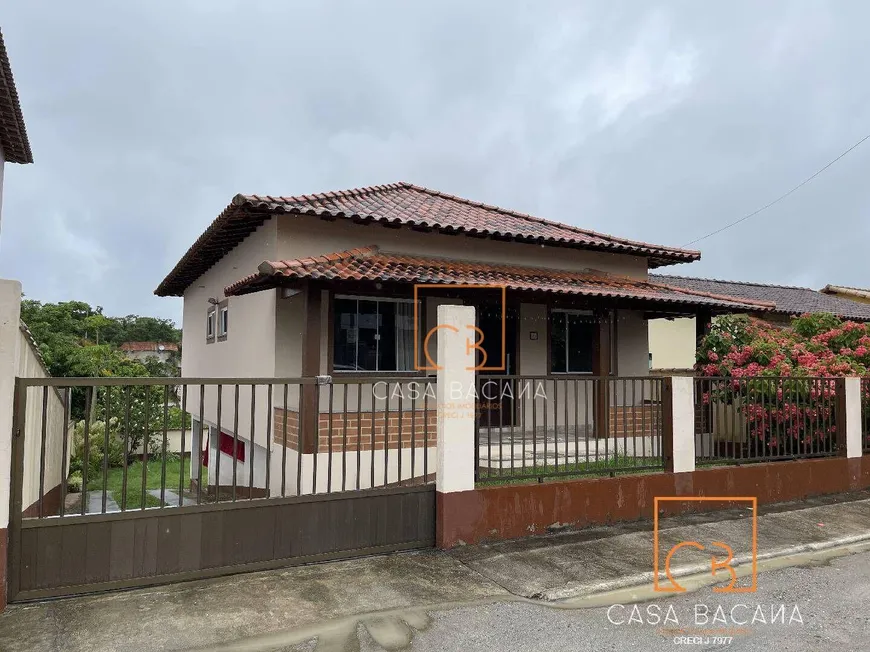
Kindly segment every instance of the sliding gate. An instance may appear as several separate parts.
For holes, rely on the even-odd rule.
[[[13,474],[8,577],[10,602],[149,585],[378,553],[429,547],[434,544],[434,487],[428,462],[435,443],[434,412],[430,419],[429,379],[356,379],[344,382],[322,377],[289,379],[177,379],[157,378],[17,379],[13,433]],[[418,382],[426,386],[426,395],[406,388]]]

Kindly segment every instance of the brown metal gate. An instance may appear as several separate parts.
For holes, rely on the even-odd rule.
[[[371,488],[348,487],[343,472],[341,486],[323,494],[315,461],[311,478],[304,474],[300,454],[298,487],[311,486],[306,495],[283,496],[267,489],[263,495],[236,485],[238,448],[232,448],[232,488],[217,481],[214,493],[196,487],[197,504],[165,504],[148,508],[145,493],[149,461],[147,451],[133,464],[124,457],[124,483],[137,462],[143,469],[141,506],[131,507],[124,499],[118,511],[107,510],[107,479],[111,474],[107,453],[103,462],[102,502],[96,495],[96,513],[90,513],[85,503],[94,491],[86,491],[75,510],[63,509],[67,492],[67,451],[75,445],[70,425],[71,388],[120,387],[126,379],[21,379],[17,381],[12,455],[13,473],[8,579],[8,600],[19,601],[212,577],[234,573],[433,546],[435,531],[435,485],[400,468],[398,482],[390,482],[395,467],[388,464],[388,455],[404,457],[384,443],[382,463],[378,457],[378,487],[375,482],[376,455],[381,455],[373,431],[371,451],[361,450],[362,433],[357,430],[357,449],[348,448],[348,431],[339,437],[330,414],[328,444],[323,446],[321,469],[337,476],[338,468],[363,459],[363,451],[371,455]],[[63,444],[55,444],[63,453],[60,486],[52,488],[50,455],[52,446],[50,403],[56,395],[63,404]],[[279,486],[282,494],[295,484],[283,476],[289,466],[285,447],[281,449],[281,478],[266,479],[266,486]],[[227,387],[234,379],[171,379],[184,390],[176,393],[186,405],[189,385],[216,381]],[[160,495],[175,488],[167,485],[166,425],[162,431],[163,469]],[[272,386],[278,380],[245,379],[244,384],[269,383],[269,416],[274,410]],[[235,416],[257,410],[254,402],[239,409],[237,388]],[[166,379],[135,379],[141,386],[171,382]],[[87,425],[100,423],[92,418],[91,398],[85,407]],[[271,444],[278,424],[265,423],[274,462]],[[43,403],[28,410],[28,390]],[[356,485],[368,478],[366,470],[357,466]],[[185,469],[185,433],[182,425],[181,468]],[[319,385],[298,379],[300,397],[307,383],[321,392]],[[108,407],[114,397],[108,392],[98,396]],[[289,443],[286,415],[283,424],[283,443]],[[24,488],[27,474],[39,491]],[[333,439],[346,443],[341,451],[333,450]],[[256,440],[251,436],[248,455],[253,457]],[[350,410],[344,410],[343,423],[351,423]],[[364,423],[362,405],[353,412]],[[285,383],[275,394],[289,396]],[[84,479],[83,488],[100,480]],[[83,439],[99,443],[102,435]],[[131,399],[127,398],[128,431]],[[64,381],[66,388],[51,394]],[[384,418],[384,441],[389,441]],[[28,456],[40,458],[37,467]],[[256,473],[250,470],[252,489]],[[240,442],[238,427],[233,436]],[[183,469],[179,485],[185,484]],[[35,494],[38,501],[27,505]]]

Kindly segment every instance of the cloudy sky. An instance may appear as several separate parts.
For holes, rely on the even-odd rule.
[[[551,2],[255,1],[21,2],[3,1],[2,23],[36,163],[28,166],[7,165],[0,253],[0,277],[20,278],[29,297],[49,301],[79,299],[103,306],[108,315],[135,313],[180,318],[181,300],[154,297],[153,289],[236,192],[292,195],[403,180],[609,233],[678,247],[765,204],[805,178],[870,132],[870,63],[866,43],[870,4],[858,2]],[[752,220],[700,243],[702,262],[663,269],[673,273],[820,287],[829,282],[868,287],[870,140],[800,191]]]

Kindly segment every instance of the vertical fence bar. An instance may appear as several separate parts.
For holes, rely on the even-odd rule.
[[[39,481],[38,516],[40,519],[44,517],[44,492],[45,482],[47,427],[47,412],[49,388],[46,384],[43,388],[41,424],[40,462]]]
[[[265,434],[266,448],[265,485],[265,490],[266,498],[270,498],[272,493],[271,490],[271,458],[273,443],[273,422],[274,418],[273,411],[273,383],[267,384],[267,404]],[[285,406],[284,420],[287,420],[286,404]]]
[[[313,420],[315,424],[312,472],[312,494],[317,494],[317,476],[320,441],[320,422],[321,386],[319,382],[315,383],[315,412],[317,416]],[[332,415],[330,402],[329,423],[331,428],[331,421]]]
[[[389,452],[389,435],[390,431],[389,424],[389,416],[390,412],[389,403],[389,384],[387,381],[387,391],[384,400],[384,487],[388,484]]]
[[[370,386],[371,402],[370,401],[371,409],[371,467],[370,488],[375,488],[375,475],[376,477],[375,464],[376,438],[376,423],[377,419],[376,402],[377,398],[374,391],[375,384],[371,382]]]
[[[144,418],[143,452],[141,460],[141,475],[140,510],[144,510],[146,506],[147,475],[148,467],[150,436],[150,410],[151,386],[143,386],[145,399],[143,408]]]
[[[71,401],[71,395],[70,388],[63,388],[63,408],[64,410],[63,419],[61,471],[61,498],[59,508],[59,517],[65,516],[65,506],[67,491],[68,464],[69,446],[69,433]]]
[[[281,496],[286,498],[286,468],[287,446],[287,435],[289,415],[288,404],[288,384],[284,383],[283,397],[284,413],[284,417],[282,425],[282,457],[281,480]],[[301,480],[302,442],[301,429],[304,422],[302,411],[303,406],[302,395],[302,387],[300,383],[299,390],[299,403],[297,413],[297,433],[296,440],[298,469],[297,470],[297,495],[301,495]]]
[[[342,385],[342,408],[342,477],[341,490],[346,491],[347,467],[347,427],[348,413],[347,409],[348,405],[347,398],[349,384]]]
[[[111,387],[107,386],[104,389],[105,397],[104,433],[102,463],[102,484],[101,513],[106,513],[107,508],[108,480],[108,462],[110,441],[110,393]]]
[[[185,441],[187,418],[187,395],[188,387],[186,384],[181,387],[182,394],[181,405],[181,428],[180,445],[179,468],[178,505],[178,507],[183,507],[185,456]]]
[[[250,384],[251,391],[250,434],[250,454],[247,461],[249,469],[248,499],[252,501],[254,492],[254,475],[255,461],[256,439],[256,430],[255,426],[256,414],[256,384]]]
[[[416,472],[416,456],[417,412],[417,402],[418,396],[417,392],[410,392],[411,404],[411,433],[410,464],[410,472],[409,477],[413,485]]]
[[[220,449],[223,433],[221,425],[222,417],[222,384],[217,384],[216,421],[216,435],[217,439],[216,444],[215,480],[215,502],[220,502],[220,493],[221,479],[220,475],[221,457],[221,451]]]
[[[82,470],[82,497],[80,509],[81,515],[85,515],[88,510],[89,497],[88,486],[88,470],[90,459],[90,429],[91,405],[93,398],[93,386],[85,387],[85,407],[84,424],[83,428],[84,432]],[[26,387],[21,390],[26,393]]]
[[[232,469],[232,478],[231,501],[236,503],[237,491],[237,476],[238,454],[238,439],[239,417],[239,400],[240,386],[237,382],[234,386],[234,400],[233,423]]]
[[[164,385],[163,410],[163,423],[161,465],[160,508],[162,509],[165,505],[166,471],[167,446],[168,442],[168,418],[169,396],[169,384]]]
[[[426,390],[424,394],[424,445],[423,472],[424,482],[428,482],[428,459],[429,437],[429,411],[428,407],[429,393],[429,385],[427,381],[426,386]],[[477,442],[475,441],[474,449],[477,451]],[[477,469],[475,466],[475,476],[477,473]]]
[[[329,383],[328,400],[329,404],[328,409],[328,427],[327,434],[328,440],[327,444],[328,448],[327,469],[327,493],[331,493],[332,489],[333,457],[333,429],[334,413],[333,409],[334,395],[334,384]]]
[[[305,422],[305,415],[303,395],[303,384],[301,381],[298,386],[297,403],[296,451],[297,479],[297,496],[302,495],[303,458],[302,435],[302,426]],[[282,496],[284,496],[284,472],[283,468],[286,467],[286,414],[285,417],[285,422],[284,441],[285,443],[282,466]],[[285,383],[285,411],[286,413],[287,395],[287,388]]]
[[[131,386],[126,386],[124,394],[124,453],[122,463],[122,474],[121,503],[120,508],[122,512],[127,510],[128,480],[128,471],[130,452],[130,430],[132,391]]]
[[[203,479],[203,469],[207,469],[202,456],[205,455],[205,460],[208,460],[209,434],[209,427],[204,424],[205,384],[200,384],[199,423],[199,441],[198,448],[202,450],[196,450],[198,470],[197,477],[197,505],[201,505]],[[190,454],[193,455],[193,450]]]
[[[357,411],[356,418],[356,489],[360,491],[361,481],[361,462],[362,440],[362,424],[361,420],[362,412],[361,406],[362,398],[362,383],[357,383],[356,388]]]

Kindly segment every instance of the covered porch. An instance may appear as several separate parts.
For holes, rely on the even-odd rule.
[[[659,387],[649,375],[647,319],[696,316],[699,336],[715,314],[767,309],[766,305],[672,287],[640,278],[589,270],[582,272],[390,253],[372,246],[295,260],[262,262],[257,271],[224,289],[228,297],[262,291],[276,292],[276,376],[328,377],[346,384],[342,395],[301,386],[297,411],[288,404],[280,418],[294,424],[293,448],[303,454],[314,454],[332,439],[323,430],[337,425],[361,447],[364,427],[336,414],[369,411],[383,414],[384,447],[401,446],[403,436],[434,420],[434,400],[425,405],[407,398],[410,383],[433,383],[437,359],[437,307],[446,303],[475,306],[476,323],[467,325],[469,346],[476,347],[478,380],[476,412],[481,460],[494,465],[539,463],[552,457],[600,459],[615,455],[644,455],[657,449]],[[378,380],[389,389],[382,401],[371,391],[349,391],[346,387],[357,380],[374,388]]]

